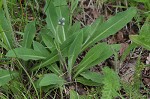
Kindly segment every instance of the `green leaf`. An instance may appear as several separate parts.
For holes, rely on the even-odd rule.
[[[1,40],[0,41],[0,45],[6,49],[7,50],[8,50],[12,47],[11,46],[5,34],[5,33],[2,28],[0,24],[0,36]]]
[[[54,0],[54,5],[57,6],[66,6],[67,4],[66,0]]]
[[[46,20],[48,28],[51,30],[55,38],[56,42],[61,44],[62,42],[66,40],[67,36],[66,38],[66,32],[68,31],[69,21],[69,10],[67,4],[67,2],[63,0],[55,0],[53,3],[49,1],[48,3],[48,1],[46,2],[45,11],[47,16]],[[63,18],[65,19],[64,24],[66,25],[59,25],[58,22]]]
[[[58,67],[58,65],[54,63],[54,64],[51,65],[47,68],[50,70],[55,74],[58,74],[56,75],[60,76],[63,74],[62,70]]]
[[[8,22],[6,18],[3,10],[1,8],[0,10],[0,26],[1,24],[0,31],[1,36],[2,34],[2,38],[0,38],[1,39],[3,39],[5,44],[7,47],[7,49],[12,49],[14,47],[14,43],[13,39],[14,37],[12,35],[11,31],[11,27],[10,27]]]
[[[49,51],[40,43],[35,41],[33,43],[34,50],[37,51],[42,55],[43,53],[43,57],[44,56],[46,57],[50,55]]]
[[[94,33],[98,30],[100,25],[102,24],[104,19],[102,19],[104,18],[100,16],[100,17],[95,20],[93,24],[90,25],[85,27],[86,28],[83,28],[84,42],[83,44],[86,44]]]
[[[45,33],[43,33],[41,34],[42,38],[43,41],[47,47],[47,49],[48,47],[51,51],[54,46],[54,43],[53,38],[49,35]]]
[[[60,77],[58,75],[54,74],[50,73],[52,74],[45,74],[41,80],[39,84],[39,86],[45,86],[52,85],[56,85],[54,84],[61,86],[64,84],[64,80]]]
[[[85,77],[78,77],[77,76],[76,81],[84,85],[91,86],[101,86],[102,84],[94,82],[92,80],[84,78]]]
[[[6,84],[11,80],[18,75],[18,73],[13,71],[8,70],[0,69],[0,86],[2,86]]]
[[[53,1],[46,1],[46,4],[44,10],[45,8],[46,17],[47,15],[46,19],[47,27],[52,31],[53,35],[56,35],[56,28],[58,23],[58,19],[57,14],[55,8],[55,7],[52,2]]]
[[[52,53],[51,53],[49,57],[48,57],[42,62],[38,65],[31,68],[31,71],[34,71],[40,68],[42,68],[55,62],[59,60],[58,52],[56,50]]]
[[[133,1],[144,3],[148,2],[148,0],[135,0]]]
[[[149,35],[150,27],[150,22],[148,21],[146,21],[142,27],[140,31],[140,34],[138,35],[131,35],[129,36],[132,41],[137,44],[149,50],[150,50],[150,33]]]
[[[104,78],[102,83],[104,84],[102,92],[102,97],[100,98],[105,99],[112,99],[116,97],[117,95],[118,97],[118,92],[116,92],[120,90],[120,85],[121,87],[120,83],[120,79],[117,73],[115,72],[111,69],[107,67],[105,67],[104,66],[103,71],[104,77],[103,75]]]
[[[16,48],[8,51],[6,55],[8,57],[13,57],[20,58],[24,60],[31,60],[29,59],[34,60],[45,59],[46,57],[42,54],[37,51],[31,49],[25,48],[19,47],[21,48]]]
[[[84,50],[88,47],[97,42],[109,36],[114,34],[122,28],[129,22],[131,21],[131,20],[135,15],[137,11],[136,12],[136,8],[129,8],[129,9],[123,12],[121,12],[117,14],[111,18],[107,21],[102,24],[97,28],[96,32],[93,33],[93,34],[88,41],[84,44],[83,49]]]
[[[69,11],[68,6],[60,6],[56,7],[56,9],[57,15],[59,20],[61,20],[61,18],[65,18],[64,24],[66,25],[58,25],[57,32],[59,38],[61,42],[65,41],[67,38],[66,34],[67,35],[66,31],[67,32],[68,31],[69,23]],[[63,0],[63,1],[64,1],[65,0]]]
[[[81,51],[82,43],[83,39],[83,35],[82,32],[78,34],[72,43],[69,49],[68,56],[68,71],[70,76],[72,72],[72,68],[76,60],[76,59]]]
[[[114,54],[115,54],[115,52],[120,50],[120,45],[118,44],[114,44],[112,45],[108,45],[106,49],[105,47],[105,49],[101,54],[99,58],[98,58],[86,67],[87,69],[91,67],[92,66],[94,66],[100,63],[101,62],[105,61],[105,60]],[[104,57],[101,57],[102,56]]]
[[[33,71],[37,69],[42,68],[55,62],[59,60],[58,51],[55,49],[50,55],[50,56],[41,63],[39,65],[35,66],[32,68],[30,69]],[[79,31],[77,32],[72,35],[64,42],[63,43],[60,47],[60,50],[64,57],[66,57],[68,54],[69,47],[75,38],[77,34],[78,36],[78,33],[81,33],[81,31]]]
[[[100,74],[95,72],[87,71],[80,74],[80,75],[84,77],[86,79],[88,79],[94,82],[99,83],[101,84],[103,79],[103,76]]]
[[[150,22],[145,22],[140,31],[140,35],[148,36],[147,35],[149,34],[150,28]]]
[[[73,13],[77,7],[79,0],[71,0],[71,13]]]
[[[97,64],[97,60],[100,60],[100,58],[102,62],[104,59],[110,58],[108,57],[112,55],[112,54],[109,49],[110,49],[110,46],[105,43],[100,43],[96,45],[88,51],[88,52],[81,62],[76,66],[75,71],[76,72],[74,76],[75,77],[85,70],[89,69],[92,65],[97,65],[92,63],[94,62],[95,64],[95,60]]]
[[[132,41],[137,44],[147,49],[148,50],[150,50],[150,40],[148,41],[147,41],[143,38],[142,40],[140,35],[131,35],[129,36]]]
[[[121,62],[122,60],[122,62],[126,59],[127,55],[129,55],[132,49],[136,48],[138,46],[134,43],[131,44],[127,47],[129,48],[126,48],[120,59]]]
[[[68,37],[72,35],[74,33],[80,30],[80,22],[77,22],[75,23],[70,27],[66,36]]]
[[[72,90],[70,90],[70,99],[80,99],[79,96],[79,95],[76,91]]]
[[[2,7],[2,2],[3,4],[2,0],[0,0],[0,11]]]
[[[25,27],[23,39],[23,47],[28,48],[30,48],[33,41],[34,35],[35,37],[36,30],[35,26],[35,22],[31,22],[29,23],[25,26]]]

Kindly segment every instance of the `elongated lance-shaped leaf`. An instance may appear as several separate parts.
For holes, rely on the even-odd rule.
[[[71,13],[73,13],[77,7],[79,0],[71,0]]]
[[[31,49],[20,47],[21,48],[16,48],[8,51],[6,55],[8,57],[13,57],[20,58],[24,60],[31,60],[29,59],[34,60],[45,59],[46,57],[42,54],[37,51]]]
[[[50,50],[51,52],[54,48],[54,38],[53,40],[54,36],[53,34],[50,30],[50,29],[45,28],[47,29],[43,28],[43,30],[42,28],[39,34],[41,35],[42,39],[42,40],[46,46],[46,48]]]
[[[33,41],[34,35],[35,37],[36,30],[35,26],[35,22],[30,22],[32,23],[28,23],[25,27],[23,39],[23,47],[28,48],[30,48]]]
[[[44,10],[45,8],[45,11],[47,18],[46,17],[47,26],[52,32],[55,36],[56,34],[56,28],[58,23],[58,19],[57,14],[55,10],[55,8],[52,1],[46,1],[46,4]]]
[[[54,2],[48,1],[46,2],[45,11],[47,16],[46,20],[47,24],[47,26],[52,32],[57,43],[61,43],[66,40],[67,36],[66,38],[66,32],[68,31],[69,21],[69,10],[67,4],[68,3],[64,0],[54,0]]]
[[[51,64],[50,66],[46,67],[53,72],[53,73],[59,75],[57,76],[61,76],[63,73],[61,69],[60,69],[56,63],[53,63],[55,64]]]
[[[109,46],[105,43],[99,43],[99,44],[90,49],[89,51],[80,63],[76,66],[75,71],[76,72],[74,77],[75,77],[86,69],[86,66],[90,64],[100,57],[100,56],[103,52],[109,48]]]
[[[70,76],[71,76],[72,70],[72,68],[76,60],[76,59],[81,51],[82,44],[83,40],[83,36],[82,32],[80,33],[78,33],[78,34],[71,45],[69,49],[68,58],[68,71]]]
[[[114,70],[107,67],[104,67],[103,70],[103,75],[104,73],[103,77],[103,81],[102,82],[104,86],[103,85],[102,96],[101,98],[104,99],[113,99],[117,97],[118,96],[118,92],[120,89],[120,85],[121,87],[120,83],[120,79],[118,75],[115,71],[112,71]]]
[[[150,32],[150,19],[147,19],[143,26],[142,27],[139,33],[140,33],[141,36],[145,36],[145,37],[149,36],[150,38],[149,30]]]
[[[42,68],[55,62],[59,60],[58,51],[55,49],[50,55],[50,56],[38,65],[33,67],[32,69],[31,67],[31,71],[35,71],[37,69]],[[78,33],[82,33],[80,32],[83,30],[79,31],[70,36],[70,37],[64,42],[63,43],[60,47],[60,51],[61,51],[64,57],[66,57],[68,54],[69,47],[75,38]]]
[[[14,42],[15,37],[12,35],[11,28],[9,25],[9,24],[6,18],[3,10],[1,8],[0,10],[0,26],[1,24],[0,34],[2,34],[2,38],[0,39],[3,39],[5,44],[6,45],[8,49],[10,49],[14,48],[14,46],[15,40]]]
[[[1,11],[2,4],[2,0],[0,0],[0,9]]]
[[[150,25],[149,18],[144,24],[141,29],[139,33],[141,34],[137,35],[131,35],[129,36],[132,41],[140,46],[141,46],[149,50],[150,50],[150,32],[149,34],[150,30]]]
[[[52,74],[45,74],[44,77],[43,76],[40,82],[39,81],[39,86],[43,86],[54,85],[55,84],[61,86],[63,85],[65,81],[63,80],[64,79],[55,74],[51,73]]]
[[[103,17],[100,16],[99,18],[94,21],[91,25],[87,26],[84,28],[83,29],[83,34],[84,38],[83,43],[84,41],[83,45],[87,43],[93,34],[98,30],[100,26],[103,22]]]
[[[58,52],[56,50],[52,53],[51,53],[49,57],[48,57],[43,61],[39,64],[35,66],[30,69],[32,71],[34,71],[38,69],[42,68],[55,62],[59,60]]]
[[[41,43],[34,41],[33,44],[34,50],[40,52],[38,53],[43,54],[43,56],[47,57],[51,54],[50,53]]]
[[[89,69],[89,68],[94,66],[104,61],[114,54],[115,52],[119,51],[121,46],[118,44],[114,44],[112,45],[108,45],[110,46],[106,49],[107,50],[102,53],[101,54],[99,58],[98,58],[90,64],[88,65],[87,66],[85,69]]]
[[[52,37],[49,35],[45,33],[42,33],[41,36],[42,36],[42,40],[45,44],[47,47],[47,48],[51,50],[54,46],[54,42]]]
[[[72,35],[72,33],[74,33],[80,30],[80,22],[77,22],[75,23],[69,28],[66,36],[68,37]]]
[[[70,90],[70,99],[80,99],[79,96],[79,95],[76,91],[72,90]]]
[[[66,32],[68,31],[69,23],[69,11],[66,0],[55,0],[54,2],[55,8],[56,6],[56,11],[58,18],[59,25],[57,29],[59,29],[57,31],[59,32],[57,33],[59,37],[59,38],[61,41],[62,42],[66,40],[67,39]]]
[[[0,36],[1,40],[0,43],[1,41],[0,45],[6,49],[7,50],[11,49],[11,46],[7,37],[0,24]]]
[[[18,73],[13,71],[8,70],[0,69],[0,87],[6,84],[11,80],[18,75]]]
[[[84,78],[85,77],[77,77],[76,80],[77,82],[83,84],[83,85],[92,86],[102,86],[102,84],[95,82],[92,81],[92,80]]]
[[[98,27],[96,31],[84,45],[82,50],[84,50],[88,47],[97,42],[109,36],[114,34],[122,28],[129,22],[131,21],[131,20],[135,15],[137,11],[136,12],[136,8],[129,8],[129,9],[123,12],[121,12],[117,14],[102,24]]]
[[[148,50],[150,50],[150,40],[148,41],[147,41],[143,38],[142,40],[140,36],[141,35],[131,35],[129,36],[132,41],[140,46],[141,46],[147,49]]]
[[[112,54],[113,56],[113,51],[110,46],[111,45],[109,45],[105,43],[99,43],[99,44],[90,49],[89,51],[83,59],[76,67],[74,71],[76,72],[74,76],[74,78],[80,74],[82,72],[86,70],[95,65],[96,65],[101,62],[105,60],[111,56]]]
[[[103,77],[102,74],[97,73],[97,72],[86,71],[80,74],[80,75],[84,77],[86,79],[92,80],[94,82],[102,84]]]

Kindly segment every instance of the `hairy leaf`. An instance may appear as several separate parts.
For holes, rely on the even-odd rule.
[[[54,35],[56,35],[56,29],[58,22],[57,14],[55,10],[55,8],[52,2],[53,1],[46,1],[45,10],[45,12],[47,16],[46,20],[47,24],[47,27],[51,30]]]
[[[6,84],[11,80],[18,75],[18,73],[13,71],[8,70],[0,69],[0,86],[2,86]]]
[[[42,54],[44,54],[42,55],[46,57],[50,55],[49,51],[40,43],[35,41],[33,43],[34,50],[40,52],[38,53]]]
[[[95,72],[87,71],[80,74],[80,75],[87,79],[89,79],[93,81],[93,82],[100,83],[101,85],[103,78],[104,77],[100,74]]]
[[[35,37],[36,30],[35,26],[35,22],[31,22],[29,23],[25,26],[25,27],[23,39],[23,47],[28,48],[30,48],[33,41],[34,35]]]
[[[150,33],[149,35],[150,27],[150,22],[148,22],[146,21],[142,27],[140,31],[140,34],[138,35],[131,35],[129,36],[132,41],[137,44],[149,50],[150,50]]]
[[[53,63],[59,60],[58,50],[57,52],[56,48],[50,55],[48,58],[47,58],[42,62],[38,65],[33,67],[31,70],[33,71],[40,68],[44,67]],[[70,46],[74,39],[75,39],[76,35],[79,35],[77,34],[82,32],[80,31],[77,32],[72,35],[64,42],[63,43],[60,47],[60,50],[61,52],[64,56],[65,58],[68,54],[69,46]]]
[[[53,73],[58,75],[59,76],[63,74],[62,70],[56,65],[58,64],[53,64],[48,67],[47,68],[53,72]]]
[[[51,51],[54,46],[54,43],[53,38],[49,35],[45,33],[42,33],[41,36],[42,36],[42,40],[45,44],[47,47],[47,49],[48,47]]]
[[[69,52],[68,57],[68,71],[71,76],[72,70],[72,68],[76,60],[76,59],[81,51],[82,44],[83,38],[83,34],[82,33],[83,32],[79,33],[78,34],[72,43],[69,49],[69,50],[68,54]]]
[[[2,36],[1,40],[2,39],[3,39],[5,44],[6,45],[8,49],[10,49],[14,48],[14,40],[12,40],[16,37],[13,37],[11,31],[11,27],[10,27],[8,22],[6,18],[3,10],[1,8],[0,10],[0,24],[1,26],[0,33]]]
[[[120,90],[120,85],[121,87],[120,83],[120,79],[117,73],[111,69],[107,67],[104,67],[103,69],[104,79],[103,77],[103,82],[102,83],[104,84],[102,92],[102,98],[100,99],[112,99],[116,97],[117,95],[118,97],[118,92],[116,92]]]
[[[75,77],[77,76],[82,72],[99,63],[105,60],[110,57],[114,53],[112,48],[110,47],[113,45],[109,45],[105,43],[100,43],[94,46],[94,47],[89,50],[89,51],[80,63],[76,66],[75,71],[76,72],[74,76]],[[119,45],[115,46],[118,47],[118,46]],[[116,48],[117,49],[119,50],[120,49]]]
[[[72,90],[70,90],[70,99],[79,99],[79,95],[76,91]]]
[[[42,54],[37,51],[31,49],[25,48],[19,47],[21,48],[16,48],[8,51],[6,55],[8,57],[13,57],[20,58],[24,60],[31,60],[29,59],[34,60],[45,59],[46,57]]]
[[[85,77],[78,77],[77,76],[76,81],[84,85],[91,86],[100,86],[102,84],[94,82],[92,80],[84,78]]]
[[[62,78],[55,74],[45,74],[41,80],[39,84],[39,86],[45,86],[52,85],[56,85],[54,84],[62,86],[64,84],[64,80]]]
[[[2,3],[3,3],[2,0],[0,0],[0,9],[1,11]]]
[[[103,22],[103,17],[100,16],[99,18],[95,20],[92,24],[87,26],[84,28],[83,29],[84,42],[83,40],[85,46],[86,42],[87,43],[92,36],[99,28],[99,27]]]
[[[138,35],[130,35],[130,39],[137,44],[147,49],[148,50],[150,50],[150,40],[148,41],[147,41],[143,38],[142,40],[141,37]]]
[[[83,50],[84,50],[88,47],[97,42],[109,36],[114,34],[122,28],[129,22],[130,22],[133,17],[135,16],[136,12],[137,12],[135,8],[129,8],[129,9],[123,12],[121,12],[117,14],[102,24],[97,28],[96,32],[94,32],[94,33],[90,38],[84,45]]]

